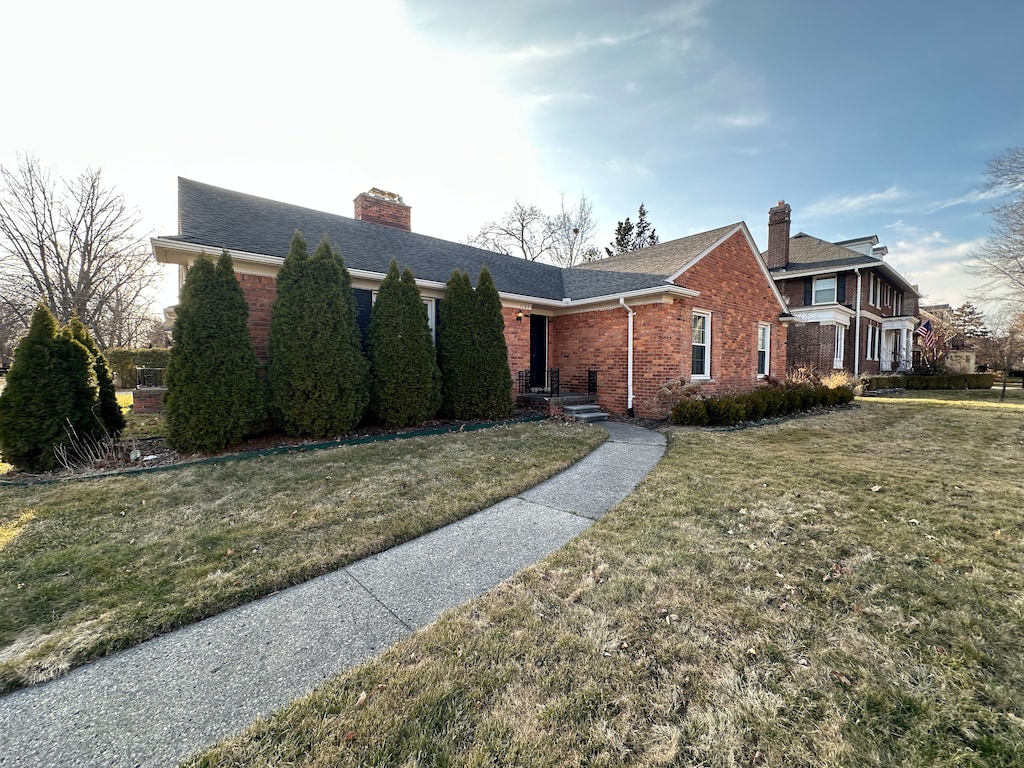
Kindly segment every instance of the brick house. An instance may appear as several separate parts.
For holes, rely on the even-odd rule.
[[[920,321],[918,289],[884,259],[888,252],[875,235],[832,243],[800,232],[790,237],[791,207],[782,200],[769,213],[769,243],[763,257],[791,312],[800,322],[789,329],[787,363],[790,368],[811,365],[822,371],[844,369],[856,375],[911,369],[913,359],[914,331]]]
[[[214,257],[227,247],[250,308],[249,326],[257,356],[266,363],[271,312],[275,298],[275,277],[296,229],[303,232],[312,248],[324,233],[341,251],[352,278],[361,328],[366,329],[374,294],[393,258],[413,272],[434,329],[448,278],[457,267],[475,279],[484,264],[489,269],[502,302],[510,369],[520,391],[550,388],[556,379],[562,391],[595,389],[601,409],[658,418],[671,406],[657,396],[662,385],[671,381],[699,381],[709,393],[748,391],[769,376],[784,377],[787,323],[792,319],[746,225],[742,222],[579,267],[564,269],[411,232],[411,210],[399,196],[376,189],[356,196],[354,218],[307,209],[179,178],[179,233],[151,240],[156,260],[180,266],[180,277],[202,251]]]

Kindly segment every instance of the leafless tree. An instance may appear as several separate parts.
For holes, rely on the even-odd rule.
[[[103,184],[100,170],[87,170],[71,181],[55,179],[36,159],[21,156],[16,170],[0,167],[0,277],[3,281],[2,302],[26,321],[40,296],[62,324],[75,314],[89,327],[102,347],[131,343],[144,334],[143,322],[151,294],[159,281],[159,273],[149,254],[146,240],[137,234],[141,219],[139,212],[128,207],[123,196]]]
[[[993,301],[1010,302],[1018,306],[1024,305],[1024,146],[1007,150],[989,161],[987,169],[988,180],[984,188],[985,193],[997,196],[1003,201],[988,211],[993,219],[990,235],[985,244],[972,255],[978,272],[987,277],[984,298]]]
[[[558,213],[548,215],[534,204],[525,205],[517,200],[509,211],[500,219],[483,225],[478,233],[468,239],[469,244],[533,261],[541,261],[565,267],[571,266],[600,257],[600,251],[591,243],[596,226],[590,202],[583,193],[576,204],[568,206],[563,193]]]

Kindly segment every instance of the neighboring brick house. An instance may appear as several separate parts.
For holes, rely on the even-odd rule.
[[[374,293],[393,259],[414,273],[434,329],[446,282],[456,267],[474,279],[486,264],[502,301],[510,369],[521,388],[548,388],[557,370],[562,390],[586,391],[595,380],[599,406],[611,412],[663,417],[669,404],[658,396],[665,382],[699,381],[709,393],[749,391],[767,377],[785,377],[786,325],[791,318],[744,222],[575,268],[564,269],[411,232],[410,210],[397,195],[375,190],[356,196],[354,219],[260,198],[179,178],[179,234],[152,239],[157,261],[178,264],[183,272],[202,251],[214,257],[225,247],[231,252],[237,276],[251,308],[249,324],[257,356],[266,363],[271,310],[275,299],[275,278],[296,228],[304,233],[311,250],[325,233],[340,250],[352,278],[361,328],[367,326]]]
[[[821,371],[844,369],[856,375],[911,369],[913,360],[914,331],[919,323],[918,290],[890,264],[884,261],[887,250],[874,235],[831,243],[800,232],[790,238],[791,207],[782,200],[769,213],[769,245],[763,256],[791,312],[801,322],[789,328],[787,366],[794,368],[810,365]]]

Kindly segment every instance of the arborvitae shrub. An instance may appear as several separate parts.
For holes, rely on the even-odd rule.
[[[117,399],[117,394],[112,373],[107,361],[89,331],[76,315],[69,320],[68,328],[73,338],[83,345],[89,352],[98,389],[97,413],[105,433],[112,437],[117,437],[125,428],[127,423]]]
[[[708,414],[706,409],[704,400],[696,399],[682,399],[677,402],[673,408],[671,414],[671,421],[676,424],[680,425],[695,426],[705,426],[708,422]]]
[[[265,414],[263,386],[257,374],[257,362],[247,328],[248,308],[241,288],[234,274],[230,255],[224,250],[216,266],[202,253],[188,271],[181,293],[174,329],[174,345],[171,350],[166,377],[165,414],[168,445],[180,451],[219,451],[235,443],[259,425]]]
[[[392,260],[385,280],[381,283],[372,312],[368,332],[371,389],[370,394],[371,411],[378,423],[388,429],[421,423],[434,416],[440,406],[440,376],[426,310],[411,272],[407,269],[400,275],[396,262]]]
[[[473,418],[473,389],[478,372],[476,364],[475,317],[475,298],[468,274],[456,269],[452,273],[446,285],[445,296],[440,308],[438,350],[438,358],[442,383],[442,413],[447,417],[466,420]]]
[[[475,358],[473,362],[476,377],[475,419],[500,419],[510,417],[513,411],[512,390],[512,379],[508,361],[508,352],[504,332],[504,320],[502,315],[500,298],[487,267],[482,267],[474,293],[475,311]]]
[[[13,362],[7,376],[5,389],[0,396],[0,452],[5,460],[21,470],[46,472],[57,467],[54,446],[69,442],[68,431],[73,430],[92,435],[98,428],[98,419],[93,415],[91,407],[96,401],[96,385],[87,350],[67,334],[59,331],[57,322],[44,303],[40,301],[33,313],[28,333],[15,350]]]
[[[354,299],[341,256],[333,249],[325,235],[311,259],[307,257],[305,243],[300,232],[296,232],[277,279],[277,297],[274,305],[269,340],[269,377],[274,416],[279,425],[289,434],[322,437],[342,434],[352,430],[362,417],[367,402],[366,371],[355,315]]]

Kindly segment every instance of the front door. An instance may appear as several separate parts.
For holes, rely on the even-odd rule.
[[[531,314],[529,318],[530,324],[530,388],[546,388],[547,349],[547,316]]]

